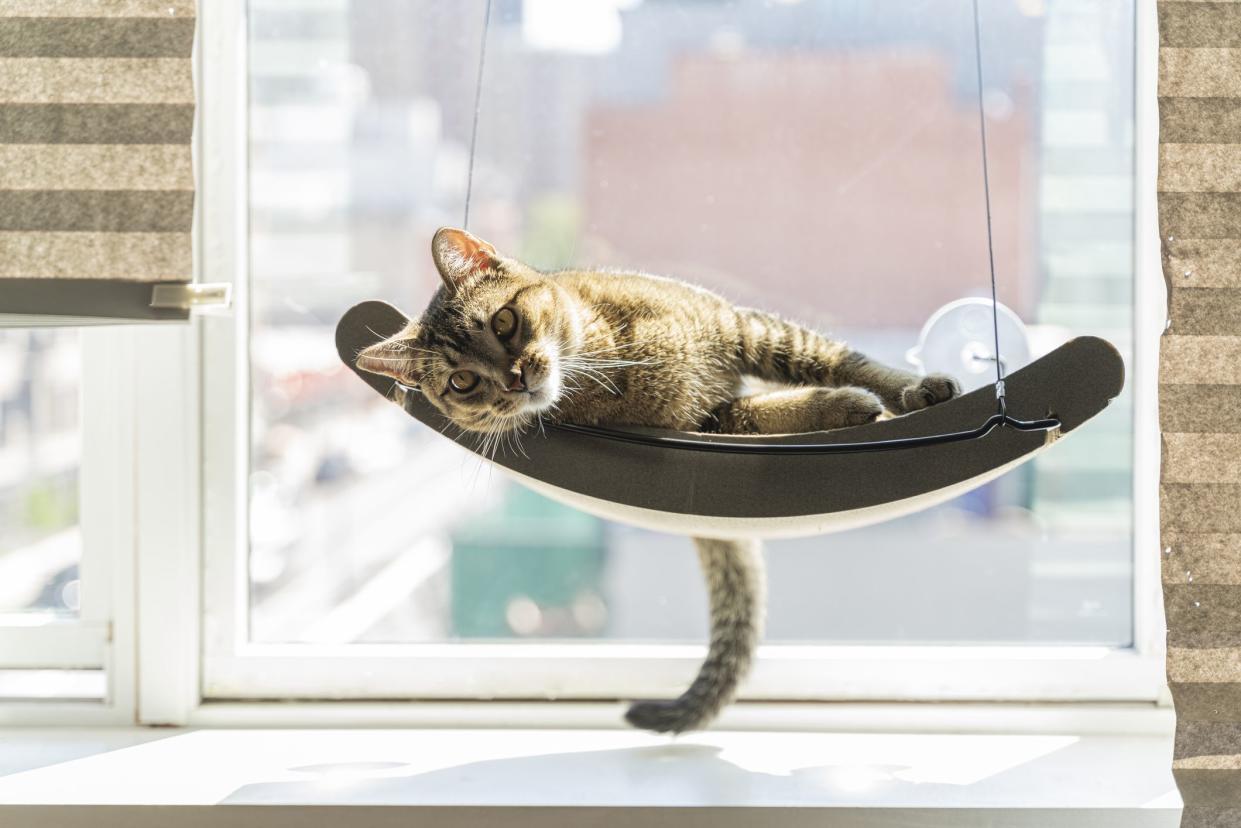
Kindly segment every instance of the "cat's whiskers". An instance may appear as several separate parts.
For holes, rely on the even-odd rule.
[[[587,351],[583,350],[574,352],[571,356],[580,357],[590,357],[608,354],[615,354],[626,349],[636,347],[640,343],[632,342],[630,343],[621,343],[610,347],[594,349]]]
[[[606,347],[587,350],[578,350],[572,355],[577,356],[592,356],[602,354],[615,353],[629,348],[636,347],[638,343],[632,342],[627,343],[620,343]]]
[[[596,384],[606,392],[610,394],[617,394],[614,386],[610,386],[603,381],[588,373],[575,370],[565,369],[566,376],[579,377],[590,380]]]
[[[519,453],[529,459],[521,438],[525,430],[538,418],[541,426],[541,419],[537,413],[533,417],[527,412],[512,414],[496,414],[486,410],[475,415],[468,421],[457,420],[449,422],[474,435],[478,454],[486,460],[494,460],[502,450],[513,453]]]
[[[561,358],[594,365],[622,366],[641,365],[653,365],[658,363],[648,360],[633,360],[614,357],[600,357],[577,354]]]
[[[366,329],[379,340],[386,340],[390,337],[380,334],[376,331],[371,326],[367,325]]]
[[[491,459],[494,455],[495,447],[498,440],[498,428],[496,424],[493,420],[489,420],[482,424],[483,428],[481,432],[480,451],[481,456],[485,459]]]
[[[521,436],[522,432],[520,428],[514,428],[508,431],[508,433],[511,439],[511,444],[515,451],[527,459],[529,459],[529,455],[527,454],[521,441]]]
[[[398,404],[403,404],[405,392],[401,385],[393,383],[386,394],[388,401]]]
[[[620,390],[607,374],[591,365],[562,358],[561,365],[566,376],[579,376],[593,381],[606,391],[616,396],[621,396]]]

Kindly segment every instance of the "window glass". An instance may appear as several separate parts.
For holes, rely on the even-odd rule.
[[[0,624],[29,624],[77,615],[80,599],[78,569],[81,553],[78,517],[81,444],[79,401],[81,355],[76,332],[52,329],[0,329]]]
[[[700,640],[705,632],[705,598],[688,541],[600,521],[534,495],[389,405],[339,365],[332,345],[335,321],[354,302],[381,297],[415,314],[439,284],[427,248],[435,228],[461,223],[484,3],[419,0],[250,0],[251,425],[249,594],[253,640],[325,642],[557,639]],[[536,266],[600,265],[673,275],[805,322],[891,363],[953,371],[972,388],[988,383],[992,366],[969,350],[990,317],[956,301],[989,295],[970,2],[830,0],[496,0],[489,25],[470,229]],[[939,508],[862,531],[770,543],[770,640],[812,642],[1057,642],[1123,644],[1131,642],[1132,409],[1128,390],[1103,416],[1038,460]],[[1099,0],[982,0],[983,59],[999,297],[1015,316],[1003,331],[1009,371],[1078,334],[1104,335],[1130,359],[1133,315],[1133,3]]]

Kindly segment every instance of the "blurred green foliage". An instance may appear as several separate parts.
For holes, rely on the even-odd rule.
[[[50,531],[65,528],[76,523],[78,518],[77,480],[68,481],[43,480],[31,486],[25,494],[23,509],[23,521],[29,528],[42,531]]]

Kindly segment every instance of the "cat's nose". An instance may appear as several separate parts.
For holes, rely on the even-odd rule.
[[[506,390],[510,392],[522,392],[527,390],[524,373],[524,368],[518,364],[514,363],[510,370],[511,378]]]

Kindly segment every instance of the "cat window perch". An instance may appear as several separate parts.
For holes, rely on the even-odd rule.
[[[1124,367],[1118,352],[1108,342],[1094,337],[1078,337],[1006,377],[1008,416],[1024,422],[1056,421],[1059,429],[1030,431],[996,423],[986,434],[945,441],[941,437],[970,433],[997,417],[993,385],[915,413],[862,426],[809,434],[737,436],[640,429],[607,429],[549,425],[545,433],[528,433],[525,452],[503,452],[491,460],[535,490],[597,516],[658,530],[711,537],[776,537],[819,534],[883,521],[939,504],[991,480],[1045,450],[1057,435],[1069,434],[1104,409],[1123,387]],[[360,303],[345,314],[336,329],[339,357],[376,391],[401,405],[409,415],[481,456],[475,435],[459,430],[416,391],[406,391],[390,378],[357,369],[354,358],[364,348],[398,332],[409,321],[400,311],[381,301]],[[876,443],[912,440],[922,441],[877,448]],[[854,444],[859,450],[836,450]]]
[[[597,516],[657,530],[711,537],[780,537],[819,534],[881,522],[942,503],[994,479],[1031,458],[1102,411],[1123,389],[1125,367],[1113,345],[1096,337],[1078,337],[1006,376],[1001,355],[982,88],[981,41],[977,0],[973,0],[974,33],[982,164],[990,271],[996,383],[913,414],[855,427],[796,435],[711,435],[642,428],[606,428],[559,424],[528,435],[527,450],[483,457],[476,436],[457,428],[415,390],[357,368],[356,357],[365,348],[399,332],[409,321],[398,309],[379,301],[363,302],[347,312],[338,323],[336,341],[340,358],[375,390],[401,405],[409,415],[504,469],[536,491]],[[490,5],[488,1],[481,48],[463,227],[467,226]]]

